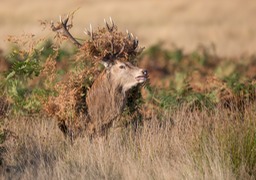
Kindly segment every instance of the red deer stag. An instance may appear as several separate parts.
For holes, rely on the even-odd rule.
[[[148,75],[147,70],[142,69],[135,66],[130,62],[128,62],[127,57],[131,54],[139,51],[137,38],[134,38],[132,34],[128,33],[128,30],[125,39],[123,35],[119,43],[117,36],[121,34],[115,31],[115,25],[110,17],[110,25],[105,20],[106,27],[94,33],[90,25],[90,30],[86,30],[85,33],[90,36],[90,40],[81,45],[69,32],[69,25],[67,25],[69,19],[68,17],[63,21],[60,17],[60,21],[57,26],[52,23],[52,30],[58,33],[58,34],[67,38],[74,44],[81,49],[84,48],[88,48],[90,43],[96,45],[88,51],[97,51],[98,46],[103,44],[108,45],[109,50],[103,49],[101,54],[94,55],[94,57],[100,59],[100,61],[105,67],[102,73],[97,77],[88,91],[86,96],[87,116],[90,120],[86,120],[85,129],[96,134],[100,134],[106,131],[111,126],[113,122],[119,118],[125,107],[127,98],[127,93],[131,88],[143,83],[148,79]],[[108,39],[104,39],[107,33]]]

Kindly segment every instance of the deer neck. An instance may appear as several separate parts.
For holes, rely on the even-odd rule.
[[[111,79],[110,75],[105,72],[103,72],[95,81],[88,93],[87,96],[86,100],[88,109],[88,113],[91,120],[95,122],[99,122],[103,124],[107,124],[117,117],[119,117],[123,110],[126,103],[126,94],[123,90],[121,85],[117,83],[113,82],[112,77]]]

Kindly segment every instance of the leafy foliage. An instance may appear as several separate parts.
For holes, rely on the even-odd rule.
[[[148,100],[153,103],[165,109],[174,109],[184,104],[188,105],[192,109],[210,109],[215,108],[222,104],[226,104],[228,106],[232,104],[237,104],[237,106],[241,106],[246,102],[251,102],[255,100],[256,90],[253,70],[248,73],[247,68],[242,68],[244,59],[229,59],[217,57],[209,49],[201,47],[200,49],[189,54],[183,53],[180,49],[168,50],[162,48],[160,43],[149,48],[147,52],[142,55],[141,64],[145,64],[146,68],[149,69],[152,88],[148,92]],[[254,67],[254,57],[248,57],[247,62],[247,66]],[[227,69],[229,69],[228,72],[221,72]]]
[[[45,85],[48,79],[43,77],[41,72],[43,72],[48,58],[55,57],[57,58],[55,59],[64,58],[70,55],[68,53],[64,54],[62,49],[58,52],[52,51],[52,49],[49,41],[46,41],[44,44],[37,48],[35,48],[31,51],[23,50],[16,47],[11,52],[6,58],[6,61],[11,63],[10,69],[6,71],[1,74],[3,80],[0,85],[1,91],[1,96],[6,96],[12,104],[12,111],[15,113],[25,113],[38,112],[42,107],[42,99],[46,98],[54,89],[48,89]]]

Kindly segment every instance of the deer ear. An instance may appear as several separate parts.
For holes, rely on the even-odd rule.
[[[102,60],[101,63],[105,68],[110,68],[113,64],[113,62],[109,60]]]
[[[105,61],[101,61],[100,63],[106,68],[108,68],[110,64],[111,63],[109,63]]]

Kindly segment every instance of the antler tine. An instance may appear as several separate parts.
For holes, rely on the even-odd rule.
[[[92,40],[94,39],[93,34],[93,29],[91,23],[89,27],[90,27],[90,29],[89,31],[86,27],[84,33],[89,36],[90,36]]]
[[[138,46],[139,42],[137,37],[134,38],[134,36],[131,32],[130,34],[128,30],[126,30],[127,36],[128,34],[128,39],[131,40],[133,39],[133,47],[135,50]]]
[[[87,28],[85,28],[84,32],[87,36],[88,34],[89,36]]]
[[[104,21],[104,22],[108,30],[109,30],[109,26],[105,18]]]
[[[69,15],[67,15],[67,17],[63,20],[60,14],[59,18],[60,20],[60,24],[61,24],[66,27],[67,31],[69,29],[71,25],[67,25],[69,19]]]
[[[56,32],[61,35],[68,38],[72,43],[78,47],[79,47],[83,46],[70,34],[69,29],[72,26],[67,25],[69,18],[68,14],[67,17],[67,19],[66,17],[63,21],[61,16],[59,16],[60,21],[58,25],[56,27],[53,22],[52,20],[51,23],[51,27],[52,31]]]
[[[132,39],[134,38],[134,36],[131,32],[130,34]]]
[[[111,17],[108,19],[110,19],[111,27],[105,19],[104,18],[104,22],[109,32],[112,32],[114,29],[115,24],[114,23]]]
[[[93,40],[93,31],[92,24],[90,24],[90,31],[91,37]]]
[[[112,27],[113,28],[114,28],[114,24],[115,26],[114,22],[111,17],[109,17]]]
[[[133,41],[133,48],[136,49],[138,47],[139,41],[137,37],[135,37],[135,39]]]
[[[60,23],[62,23],[62,19],[61,15],[59,15],[59,19]]]
[[[126,30],[127,36],[128,34],[128,39],[131,40],[133,39],[134,43],[138,45],[138,40],[136,36],[134,39],[134,36],[131,32],[130,34],[128,30]],[[137,47],[137,46],[136,45],[136,47]]]
[[[128,30],[127,28],[126,31],[129,41],[130,39],[131,41],[131,35]]]
[[[122,54],[125,48],[125,44],[124,43],[121,49],[116,55],[116,57],[117,57]]]
[[[65,20],[64,18],[63,24],[67,27],[68,27],[67,24],[67,23],[69,19],[69,15],[68,14]]]

